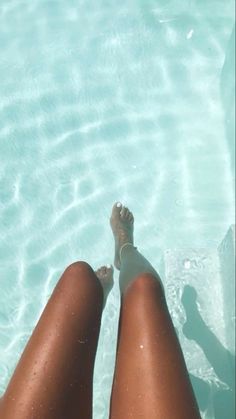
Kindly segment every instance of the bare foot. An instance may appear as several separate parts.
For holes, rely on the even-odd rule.
[[[115,241],[115,257],[114,264],[117,269],[120,270],[121,263],[120,258],[120,247],[126,243],[133,243],[134,218],[132,212],[128,211],[130,210],[121,204],[122,203],[117,202],[113,207],[110,222],[114,237]]]
[[[103,266],[101,267],[95,272],[103,288],[104,296],[104,301],[103,308],[105,307],[106,301],[110,291],[111,291],[112,288],[114,283],[113,277],[114,269],[112,265],[106,265],[108,266]]]

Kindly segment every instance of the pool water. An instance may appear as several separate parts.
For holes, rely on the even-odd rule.
[[[234,413],[228,408],[226,417],[222,406],[229,406],[234,384],[231,378],[234,348],[233,329],[235,318],[232,293],[233,287],[233,228],[229,228],[234,221],[234,61],[234,2],[183,0],[130,0],[121,5],[114,1],[94,0],[88,3],[83,0],[31,0],[0,0],[0,158],[0,381],[0,393],[4,390],[20,355],[59,277],[67,265],[78,259],[88,261],[94,269],[113,260],[113,241],[108,221],[113,201],[120,200],[131,208],[135,216],[135,239],[139,248],[161,274],[167,291],[168,302],[196,391],[203,419],[232,419]],[[107,419],[114,362],[116,339],[114,332],[118,320],[119,298],[116,272],[116,283],[104,313],[94,380],[94,419]],[[187,336],[186,319],[192,317],[189,305],[195,291],[197,295],[197,306],[206,326],[204,340],[196,330],[196,336]],[[220,373],[210,356],[213,334],[222,350],[217,360],[223,362],[225,375]]]

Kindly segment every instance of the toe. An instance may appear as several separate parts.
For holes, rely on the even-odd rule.
[[[125,219],[126,218],[126,214],[127,208],[124,206],[122,206],[122,208],[120,212],[120,215],[122,219]]]
[[[130,211],[128,218],[130,222],[133,222],[134,218],[133,219],[133,215]]]
[[[126,208],[125,211],[125,218],[128,219],[129,217],[130,212],[128,208]]]
[[[98,275],[105,277],[106,276],[112,275],[114,271],[114,269],[112,265],[108,264],[108,265],[104,266],[106,265],[100,267],[96,272]]]
[[[112,211],[111,218],[115,217],[115,218],[120,216],[122,208],[122,204],[120,202],[116,202],[113,206]]]
[[[130,210],[126,207],[124,207],[123,219],[127,220],[131,222],[133,218],[133,215]]]
[[[113,212],[118,213],[120,213],[123,207],[122,203],[120,203],[119,201],[115,203],[113,207]]]
[[[112,274],[114,271],[114,269],[112,265],[108,264],[108,266],[107,264],[105,268],[106,268],[107,275],[108,274]]]
[[[123,217],[126,218],[127,218],[127,215],[129,211],[127,207],[124,207],[124,213]]]
[[[108,269],[109,273],[113,276],[114,272],[114,268],[111,264],[110,267]]]

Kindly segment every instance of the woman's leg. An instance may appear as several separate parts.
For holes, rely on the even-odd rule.
[[[92,387],[94,363],[100,327],[101,318],[104,299],[103,287],[106,295],[112,285],[112,281],[106,282],[108,273],[108,280],[112,279],[112,269],[103,271],[100,279],[86,262],[77,262],[68,267],[59,281],[26,347],[0,404],[0,419],[92,419]]]
[[[126,208],[114,206],[112,214],[111,222],[116,242],[116,264],[120,269],[121,308],[118,339],[116,364],[111,401],[110,414],[111,419],[135,418],[152,419],[199,419],[200,415],[192,389],[183,356],[168,310],[162,285],[158,275],[146,259],[132,246],[133,240],[133,216]],[[131,243],[131,245],[125,245],[125,241]],[[119,247],[121,251],[120,257],[118,253]]]

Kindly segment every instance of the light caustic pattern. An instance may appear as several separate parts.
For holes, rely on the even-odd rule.
[[[158,1],[131,1],[122,7],[117,2],[95,1],[89,6],[86,1],[2,1],[0,6],[0,41],[1,45],[0,68],[0,279],[1,283],[0,306],[0,346],[1,352],[0,391],[4,390],[9,376],[55,283],[66,265],[77,259],[86,259],[94,268],[112,260],[112,239],[108,224],[109,213],[112,203],[118,199],[130,206],[136,215],[136,232],[137,242],[152,262],[158,266],[162,249],[169,247],[214,247],[222,238],[233,216],[232,180],[219,87],[222,68],[233,24],[233,2],[229,1],[223,11],[217,12],[218,3],[212,0],[201,7],[196,2]],[[113,329],[108,322],[117,321],[118,295],[116,291],[112,294],[104,323],[105,336],[111,335]],[[111,375],[104,375],[104,383],[111,382]],[[105,409],[101,399],[97,409]]]

